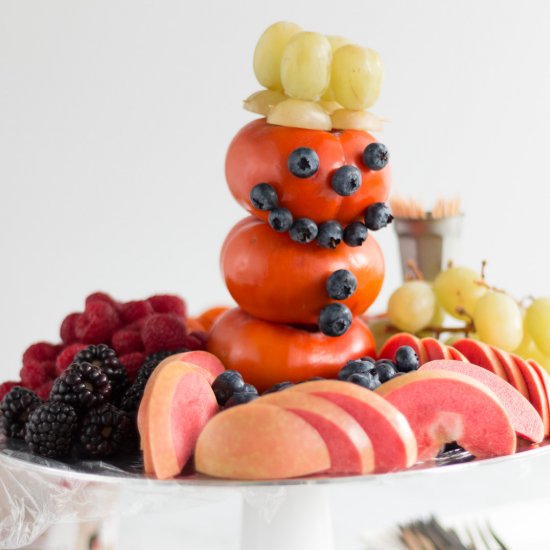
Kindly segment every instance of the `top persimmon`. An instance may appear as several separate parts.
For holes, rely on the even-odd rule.
[[[269,212],[253,207],[250,197],[251,190],[258,184],[267,183],[275,189],[280,207],[287,208],[295,218],[309,218],[318,224],[330,220],[337,220],[344,225],[362,216],[369,205],[387,200],[390,184],[389,165],[380,170],[369,169],[363,162],[363,152],[368,145],[377,142],[375,138],[366,132],[357,130],[329,131],[312,130],[272,125],[266,123],[265,119],[258,119],[248,124],[240,130],[231,143],[226,158],[226,176],[231,192],[240,204],[253,215],[265,221]],[[360,173],[360,185],[351,195],[343,195],[336,192],[333,177],[339,168],[351,165],[354,174]],[[296,176],[291,170],[292,161],[291,154],[301,148],[313,151],[315,163],[308,175]]]

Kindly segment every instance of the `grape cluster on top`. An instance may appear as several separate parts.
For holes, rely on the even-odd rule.
[[[384,383],[395,377],[419,369],[419,359],[413,348],[409,346],[402,346],[397,351],[395,357],[395,362],[388,359],[384,359],[376,360],[371,357],[365,357],[355,360],[350,361],[338,372],[338,380],[347,381],[364,387],[370,390],[374,390]]]
[[[136,444],[137,432],[132,421],[139,406],[145,385],[154,368],[166,357],[180,350],[158,352],[148,357],[138,372],[135,382],[130,386],[127,372],[113,349],[104,344],[88,346],[75,355],[72,363],[54,382],[47,400],[43,400],[29,389],[15,386],[6,394],[0,404],[0,426],[5,437],[25,440],[31,452],[49,458],[62,458],[73,454],[81,456],[100,458],[113,455],[127,444]]]

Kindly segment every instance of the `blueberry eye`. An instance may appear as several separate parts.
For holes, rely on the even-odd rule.
[[[313,176],[317,171],[319,167],[319,158],[316,152],[310,148],[300,147],[293,151],[288,158],[288,169],[293,175],[299,178],[307,178]]]
[[[349,196],[355,193],[360,188],[362,181],[361,173],[357,167],[349,165],[344,165],[336,170],[333,174],[331,180],[331,184],[334,190],[338,195],[345,196]]]
[[[368,169],[376,171],[383,169],[388,164],[389,158],[389,152],[386,146],[381,143],[370,143],[365,149],[362,156],[363,162]]]

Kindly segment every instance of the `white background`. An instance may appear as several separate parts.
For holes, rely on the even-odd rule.
[[[491,281],[518,294],[550,294],[548,280],[550,104],[550,2],[411,1],[194,1],[51,1],[0,0],[0,333],[2,337],[1,378],[16,376],[22,350],[32,341],[57,338],[59,325],[66,312],[82,309],[85,294],[102,289],[121,299],[136,299],[157,292],[175,292],[187,298],[192,314],[207,306],[230,301],[219,274],[218,253],[225,234],[244,213],[234,204],[225,185],[223,173],[224,152],[233,134],[252,117],[241,109],[241,100],[257,89],[251,66],[254,43],[267,25],[278,19],[292,19],[307,29],[343,35],[379,51],[388,70],[381,100],[372,110],[391,121],[381,139],[391,148],[395,190],[432,202],[436,197],[461,195],[467,217],[462,252],[463,260],[474,267],[486,257]],[[378,311],[400,278],[395,237],[391,228],[379,237],[387,258],[387,279]]]

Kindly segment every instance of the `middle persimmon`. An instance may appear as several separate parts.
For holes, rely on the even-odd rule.
[[[229,292],[242,309],[254,317],[268,321],[290,324],[316,324],[321,309],[331,302],[340,302],[346,305],[354,316],[364,313],[376,298],[382,286],[384,274],[384,261],[380,248],[371,234],[361,247],[352,247],[342,244],[335,249],[325,249],[314,243],[302,244],[292,241],[288,235],[277,232],[261,221],[249,216],[235,225],[225,240],[221,255],[221,269]],[[355,288],[349,297],[342,299],[334,299],[327,288],[327,281],[337,270],[347,270],[356,281]]]

